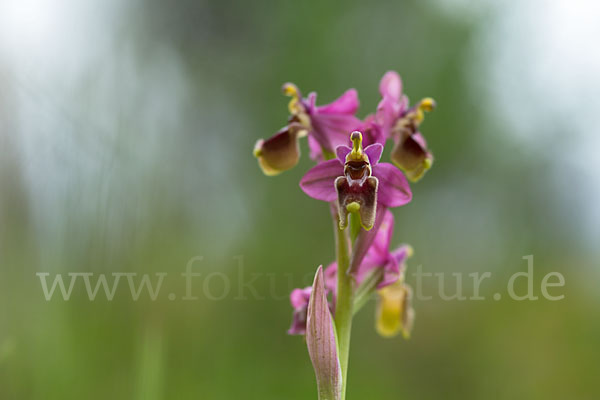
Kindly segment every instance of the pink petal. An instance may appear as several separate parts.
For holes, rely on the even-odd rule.
[[[297,309],[305,307],[309,304],[308,303],[312,289],[312,287],[307,287],[303,289],[298,288],[293,290],[290,294],[290,302],[293,308]]]
[[[321,146],[317,140],[312,136],[314,135],[308,135],[309,156],[313,160],[318,162],[323,161],[322,147]]]
[[[315,92],[310,92],[306,100],[306,106],[309,110],[313,111],[316,107],[316,101],[317,93]]]
[[[427,149],[427,145],[425,139],[421,133],[419,132],[415,132],[411,137],[414,141],[420,145],[423,149]]]
[[[402,96],[402,100],[399,102],[388,97],[382,99],[378,105],[376,110],[375,119],[380,128],[383,141],[392,136],[391,133],[392,128],[406,108],[407,102],[406,96]]]
[[[315,372],[320,399],[326,399],[339,400],[341,397],[341,370],[337,350],[336,341],[333,324],[327,300],[324,283],[323,270],[322,266],[319,266],[314,280],[312,293],[309,301],[307,317],[306,340],[308,350]]]
[[[333,261],[325,270],[325,285],[327,290],[334,294],[334,298],[337,292],[337,262]]]
[[[360,266],[376,236],[377,233],[384,219],[386,208],[381,202],[378,202],[376,212],[374,226],[369,230],[361,230],[357,238],[353,247],[352,252],[349,269],[353,274],[357,274]]]
[[[306,331],[306,315],[307,309],[301,310],[294,310],[292,318],[292,323],[290,327],[287,332],[288,335],[305,335]]]
[[[394,260],[400,264],[403,264],[406,260],[411,255],[412,251],[412,250],[411,246],[404,244],[406,245],[402,245],[395,250],[391,253],[391,256]]]
[[[389,251],[389,247],[393,233],[394,225],[394,218],[392,212],[386,209],[384,213],[383,219],[379,228],[377,232],[376,236],[369,252],[373,251],[382,257],[387,258]]]
[[[370,271],[374,268],[379,268],[390,261],[389,246],[393,233],[394,218],[392,212],[384,208],[380,211],[383,215],[372,243],[369,247],[365,256],[359,267],[356,276],[358,285],[366,275]]]
[[[350,89],[337,99],[331,103],[326,105],[315,107],[314,103],[316,95],[309,96],[307,104],[313,129],[311,133],[320,144],[327,150],[333,152],[336,147],[340,145],[346,145],[351,132],[361,125],[361,121],[353,115],[357,110],[359,105],[358,96],[356,90]]]
[[[411,253],[411,247],[407,245],[402,245],[391,253],[390,252],[388,262],[384,266],[384,272],[382,281],[378,284],[377,288],[381,289],[386,286],[393,284],[399,280],[406,266],[405,262]]]
[[[405,262],[410,255],[412,251],[411,247],[408,245],[402,245],[389,254],[389,259],[383,268],[384,268],[383,280],[378,284],[377,288],[380,289],[393,284],[399,280],[406,266]]]
[[[384,145],[387,138],[384,136],[384,132],[382,127],[375,120],[375,115],[370,113],[363,121],[361,127],[355,130],[362,132],[363,136],[363,146],[367,147],[372,144],[376,143],[380,143]]]
[[[406,204],[410,202],[412,198],[412,193],[407,180],[400,170],[393,165],[388,163],[381,163],[373,167],[373,176],[376,176],[380,180],[378,196],[378,201],[382,204],[388,207],[398,207]]]
[[[321,114],[355,114],[359,106],[358,94],[355,89],[349,89],[337,99],[331,103],[326,105],[316,107],[316,113]]]
[[[349,114],[337,114],[317,113],[310,116],[313,129],[310,133],[314,136],[317,141],[327,150],[333,152],[336,147],[340,145],[347,145],[349,142],[349,134],[361,125],[361,121],[353,115]]]
[[[380,91],[382,98],[377,107],[376,116],[376,120],[380,127],[385,138],[390,136],[391,129],[406,107],[407,105],[407,97],[402,95],[402,83],[399,75],[394,71],[388,71],[383,77],[380,83]]]
[[[382,97],[388,96],[392,99],[397,100],[400,98],[402,91],[402,82],[400,77],[397,72],[393,71],[389,71],[385,73],[380,82],[379,90]]]
[[[383,277],[380,283],[377,285],[377,289],[381,289],[385,287],[393,284],[399,280],[401,271],[400,264],[391,258],[383,267]]]
[[[342,145],[337,147],[336,146],[336,151],[337,159],[343,164],[345,163],[347,154],[348,154],[352,151],[350,147]]]
[[[300,187],[306,194],[315,199],[331,202],[337,199],[337,193],[334,184],[336,178],[344,175],[344,170],[343,166],[337,159],[333,159],[319,163],[308,171],[300,181]]]
[[[372,166],[376,165],[379,161],[381,157],[383,150],[383,145],[379,143],[375,143],[366,147],[364,150],[368,157],[371,165]]]
[[[294,310],[291,325],[287,332],[290,335],[303,335],[306,333],[307,313],[308,305],[312,288],[310,286],[303,289],[294,289],[290,295],[290,301]]]

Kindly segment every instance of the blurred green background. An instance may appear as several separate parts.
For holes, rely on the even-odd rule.
[[[263,177],[251,152],[256,139],[270,136],[287,121],[287,100],[279,93],[282,82],[293,81],[305,92],[318,90],[320,104],[330,102],[350,86],[359,90],[361,118],[374,109],[379,99],[378,83],[385,70],[398,70],[411,101],[431,95],[439,106],[421,127],[436,157],[433,169],[413,188],[414,202],[397,210],[393,244],[410,243],[415,248],[406,279],[414,285],[411,271],[446,272],[447,293],[452,293],[450,273],[465,273],[465,294],[471,295],[467,273],[491,271],[493,277],[481,285],[486,301],[415,301],[417,320],[411,340],[379,338],[373,329],[375,301],[361,311],[354,324],[348,386],[348,399],[600,399],[599,249],[600,225],[599,94],[598,5],[591,1],[476,1],[460,0],[367,2],[159,1],[3,0],[0,4],[0,372],[0,399],[316,399],[313,371],[302,339],[285,335],[292,317],[287,295],[292,288],[307,285],[317,266],[333,261],[333,238],[327,206],[302,194],[297,181],[311,165],[305,140],[300,165],[276,178]],[[59,273],[110,273],[168,273],[155,302],[145,292],[134,302],[123,278],[112,302],[101,293],[91,302],[80,279],[67,302],[57,295],[45,301],[38,272]],[[556,270],[565,276],[566,286],[550,290],[566,297],[560,301],[492,300],[494,292],[505,294],[508,277],[527,268],[523,256],[534,254],[536,296],[544,274]],[[203,256],[193,267],[202,276],[193,279],[195,300],[183,300],[185,264],[194,256]],[[436,281],[426,280],[425,294],[436,294]]]

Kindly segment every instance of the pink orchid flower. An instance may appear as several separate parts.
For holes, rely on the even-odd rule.
[[[394,71],[389,71],[383,77],[380,83],[380,91],[382,98],[378,106],[375,118],[381,129],[385,138],[393,138],[395,145],[391,154],[392,162],[404,171],[411,181],[418,181],[431,166],[433,162],[433,156],[427,147],[426,141],[419,130],[420,125],[424,119],[424,112],[433,110],[435,103],[433,99],[429,98],[423,99],[413,107],[408,108],[408,98],[402,94],[402,82],[400,76]]]
[[[396,167],[388,163],[379,163],[383,149],[382,145],[378,143],[373,144],[362,150],[362,134],[356,131],[351,134],[353,149],[343,145],[336,148],[337,158],[319,163],[305,174],[300,182],[300,186],[305,193],[311,197],[322,201],[333,202],[337,201],[340,223],[340,227],[346,227],[349,212],[357,211],[360,216],[361,224],[366,230],[370,230],[376,222],[376,211],[379,204],[384,207],[397,207],[407,204],[412,199],[412,193],[405,177]]]
[[[347,134],[361,125],[361,121],[354,115],[359,107],[358,95],[355,89],[349,89],[337,99],[328,105],[316,106],[317,93],[311,92],[306,99],[302,97],[298,88],[293,83],[285,83],[282,91],[291,98],[289,105],[290,116],[287,125],[270,138],[265,140],[261,139],[257,141],[254,150],[254,154],[258,159],[260,167],[266,175],[276,175],[295,166],[299,160],[300,154],[298,139],[304,136],[308,137],[311,158],[317,161],[321,161],[334,152],[336,147],[347,142]]]

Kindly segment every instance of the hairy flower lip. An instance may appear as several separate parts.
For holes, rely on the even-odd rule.
[[[345,174],[349,180],[360,180],[364,181],[371,174],[370,169],[370,164],[365,161],[348,161],[345,165]]]
[[[379,184],[377,178],[367,175],[361,176],[358,180],[351,179],[348,173],[345,177],[339,177],[335,180],[335,184],[338,200],[339,226],[343,229],[347,226],[348,216],[353,208],[360,218],[360,223],[365,230],[371,230],[374,224],[377,201],[377,192]],[[358,204],[358,208],[354,207],[348,207],[352,204]]]
[[[347,212],[346,205],[355,201],[361,204],[360,213],[364,213],[365,221],[360,220],[366,230],[373,226],[376,209],[378,202],[387,207],[397,207],[410,202],[412,195],[407,181],[403,174],[393,165],[379,162],[384,147],[378,143],[373,144],[362,150],[357,135],[352,149],[346,146],[337,146],[336,151],[337,158],[319,163],[305,174],[300,183],[301,188],[307,195],[320,200],[331,202],[337,199],[341,226],[346,227]]]
[[[342,229],[346,227],[349,213],[354,212],[359,216],[360,224],[365,230],[369,230],[373,227],[375,220],[375,214],[377,202],[377,192],[379,183],[377,178],[371,176],[372,170],[369,155],[363,150],[362,139],[362,132],[355,131],[350,134],[350,139],[353,145],[349,152],[345,150],[339,152],[335,149],[339,157],[345,153],[344,162],[344,177],[338,177],[335,181],[335,187],[337,194],[338,202],[339,224]],[[353,208],[349,205],[356,205]]]

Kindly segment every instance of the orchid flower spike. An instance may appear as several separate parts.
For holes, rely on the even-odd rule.
[[[337,260],[325,269],[318,267],[312,286],[293,290],[289,297],[294,311],[292,324],[287,333],[293,335],[304,335],[317,382],[319,400],[345,400],[352,321],[353,315],[377,293],[376,331],[386,338],[401,334],[409,338],[414,322],[415,312],[412,306],[412,289],[404,281],[407,260],[412,254],[412,248],[405,244],[390,250],[394,221],[390,208],[402,206],[411,201],[412,193],[407,180],[418,181],[432,165],[433,157],[420,130],[426,112],[433,110],[435,101],[426,97],[411,107],[403,91],[401,77],[395,71],[388,71],[381,79],[379,87],[381,98],[376,110],[360,121],[355,115],[359,105],[357,91],[351,88],[330,104],[317,106],[315,91],[304,97],[296,85],[289,83],[283,85],[283,93],[290,98],[288,106],[289,115],[286,125],[269,138],[257,140],[253,153],[265,175],[277,175],[296,166],[300,158],[299,138],[307,137],[310,156],[317,164],[301,178],[300,187],[309,197],[328,202],[334,221]],[[391,163],[379,163],[387,139],[392,139]]]

